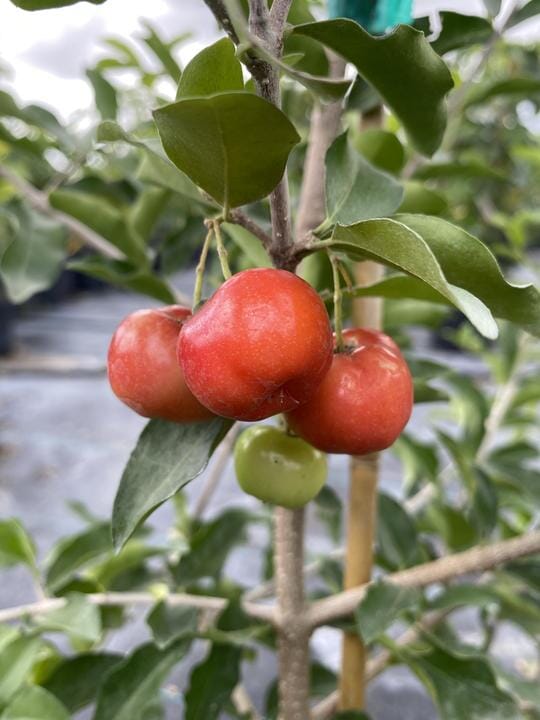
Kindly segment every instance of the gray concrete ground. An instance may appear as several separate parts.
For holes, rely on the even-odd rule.
[[[82,523],[65,504],[72,499],[84,502],[98,515],[108,516],[121,472],[144,421],[119,403],[110,392],[104,372],[104,361],[110,335],[121,318],[147,301],[135,295],[110,291],[99,294],[82,295],[54,307],[34,307],[23,312],[17,326],[17,342],[21,360],[29,355],[64,355],[86,368],[86,372],[55,375],[38,372],[11,372],[0,374],[0,516],[18,516],[34,537],[42,557],[58,538],[80,529]],[[392,668],[370,685],[368,708],[374,720],[433,720],[437,715],[432,703],[414,676],[406,668]],[[228,574],[248,587],[260,580],[260,548],[264,538],[255,533],[248,547],[234,551],[228,564]],[[34,600],[32,584],[23,570],[3,571],[0,586],[0,608]],[[245,670],[246,683],[260,707],[268,682],[275,672],[274,659],[263,651]],[[239,492],[230,465],[209,509],[209,514],[230,505],[255,506],[256,501]],[[320,629],[313,638],[313,654],[324,664],[336,670],[339,660],[339,633],[330,629]],[[124,650],[139,642],[148,633],[140,617],[110,640],[111,649]],[[382,481],[385,490],[399,494],[400,473],[398,463],[389,452],[383,460]],[[331,457],[331,484],[341,496],[346,496],[347,464],[343,457]],[[527,641],[509,629],[500,639],[501,656],[512,650],[516,657],[530,652]],[[309,516],[307,547],[314,552],[326,551],[328,543],[314,518]],[[167,504],[151,517],[151,522],[158,534],[165,534],[172,516]],[[201,657],[205,650],[197,645],[175,680],[183,684],[190,665]],[[459,628],[465,635],[474,633],[474,617],[464,615]],[[168,693],[171,717],[178,717],[179,694]],[[419,432],[425,428],[425,411],[421,410],[413,419],[412,428]],[[190,501],[200,492],[203,482],[197,481],[187,488]]]

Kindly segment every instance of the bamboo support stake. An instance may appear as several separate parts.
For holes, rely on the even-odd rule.
[[[347,530],[344,584],[346,590],[369,582],[372,573],[373,553],[377,508],[378,462],[378,454],[359,457],[351,457],[347,521]],[[342,660],[339,691],[339,706],[341,710],[362,709],[365,704],[366,671],[367,653],[361,638],[356,634],[344,633],[342,652]],[[382,329],[382,302],[380,298],[360,298],[353,302],[353,321],[355,326]],[[358,285],[369,285],[381,279],[383,275],[383,267],[372,261],[366,261],[355,265],[355,280]],[[379,111],[368,123],[374,125],[380,123],[381,115]]]

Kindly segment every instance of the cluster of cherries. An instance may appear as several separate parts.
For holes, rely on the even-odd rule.
[[[402,431],[410,416],[413,400],[413,387],[410,372],[398,347],[391,338],[380,332],[364,329],[348,329],[343,332],[343,346],[336,349],[329,318],[323,302],[311,286],[293,273],[274,269],[251,269],[236,274],[224,283],[195,314],[180,305],[137,311],[123,320],[112,338],[108,358],[109,380],[114,393],[126,404],[143,416],[182,423],[208,419],[216,415],[246,421],[257,421],[284,412],[289,429],[319,451],[360,455],[381,450],[391,445]],[[266,428],[251,429],[254,438],[276,429]]]

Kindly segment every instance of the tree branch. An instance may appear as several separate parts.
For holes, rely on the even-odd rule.
[[[159,600],[154,594],[150,593],[104,592],[106,593],[85,594],[85,598],[89,603],[99,606],[151,606]],[[68,602],[67,598],[50,598],[41,601],[0,610],[0,623],[19,620],[25,617],[35,617],[64,607]],[[225,598],[181,593],[167,595],[161,599],[171,606],[188,606],[210,611],[222,611],[226,606],[228,602]],[[252,617],[273,624],[275,620],[275,612],[273,608],[246,601],[243,605],[244,611]]]
[[[272,236],[265,231],[259,224],[240,210],[234,209],[229,212],[228,220],[235,224],[243,227],[250,232],[260,240],[264,248],[268,251],[269,253],[272,245]]]
[[[64,212],[55,209],[50,205],[48,195],[25,180],[4,165],[0,169],[0,175],[9,181],[32,207],[64,225],[73,235],[79,241],[83,244],[96,250],[106,257],[113,259],[124,259],[124,255],[113,245],[82,223]]]
[[[519,537],[482,546],[478,546],[465,551],[451,555],[386,576],[385,581],[404,587],[422,587],[439,582],[444,582],[465,574],[485,571],[520,557],[540,552],[540,531],[533,531]],[[309,616],[310,625],[314,628],[334,620],[346,617],[352,613],[364,597],[369,584],[367,584],[319,601],[312,605]]]
[[[277,47],[279,54],[281,54],[283,42],[283,35],[288,15],[292,4],[292,0],[274,0],[274,1],[270,10],[270,24],[275,37],[281,44]]]

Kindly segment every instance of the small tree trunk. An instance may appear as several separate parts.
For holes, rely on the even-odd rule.
[[[275,511],[275,576],[279,615],[281,621],[278,646],[279,676],[280,720],[306,720],[309,716],[309,643],[310,629],[307,624],[304,591],[304,542],[304,509],[290,510],[278,507]]]
[[[347,528],[347,537],[344,584],[345,590],[368,582],[371,576],[373,560],[373,547],[377,508],[378,454],[351,458]],[[364,708],[365,702],[365,686],[366,648],[358,635],[345,633],[343,638],[342,661],[342,668],[340,680],[340,708],[344,710]],[[353,306],[353,318],[355,326],[380,329],[382,325],[382,301],[378,298],[363,298],[356,301]],[[380,279],[383,274],[383,267],[371,261],[367,261],[359,264],[355,267],[356,282],[360,285],[368,285]]]

